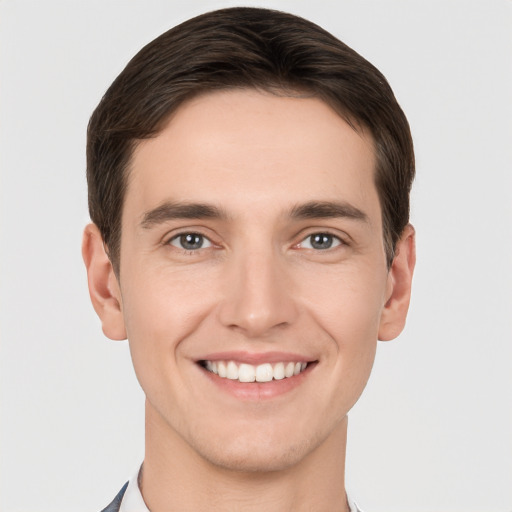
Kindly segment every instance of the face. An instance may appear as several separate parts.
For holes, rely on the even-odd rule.
[[[172,440],[220,467],[253,470],[286,468],[302,460],[342,429],[346,415],[367,383],[374,358],[377,338],[386,328],[396,278],[386,265],[379,200],[374,183],[375,158],[370,136],[355,131],[320,99],[282,97],[246,90],[218,92],[198,97],[180,108],[159,136],[139,143],[133,157],[123,213],[119,281],[112,280],[113,294],[119,302],[119,314],[103,326],[108,336],[126,329],[136,373],[147,397],[147,413],[159,426],[159,434]]]

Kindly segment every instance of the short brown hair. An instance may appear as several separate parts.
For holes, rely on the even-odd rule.
[[[148,44],[132,59],[106,92],[89,121],[87,148],[87,172],[90,217],[100,230],[114,268],[118,273],[120,262],[121,218],[130,160],[137,141],[155,136],[163,129],[170,115],[187,99],[209,91],[233,88],[254,88],[282,94],[304,93],[322,99],[334,109],[356,130],[362,126],[372,134],[376,157],[375,182],[380,201],[383,221],[383,234],[388,266],[392,262],[396,244],[409,219],[409,194],[415,170],[413,145],[408,122],[384,76],[371,64],[349,47],[314,23],[290,14],[261,8],[228,8],[207,13],[191,19],[169,30]]]

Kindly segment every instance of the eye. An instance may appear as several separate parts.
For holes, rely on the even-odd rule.
[[[341,245],[343,242],[337,237],[331,234],[327,233],[314,233],[307,237],[299,244],[301,248],[319,250],[326,250]]]
[[[195,251],[201,249],[207,248],[213,246],[210,240],[204,236],[198,233],[183,233],[172,238],[169,242],[169,244],[180,249],[188,251]]]

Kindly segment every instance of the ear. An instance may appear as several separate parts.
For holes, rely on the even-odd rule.
[[[408,224],[404,229],[401,237],[396,247],[394,260],[388,273],[387,294],[387,300],[381,315],[378,337],[380,341],[388,341],[397,337],[402,331],[405,325],[410,300],[412,279],[416,259],[415,242],[415,231],[412,225]]]
[[[111,263],[105,249],[101,234],[96,224],[88,224],[84,230],[82,246],[82,255],[87,270],[89,293],[94,308],[102,323],[102,330],[107,337],[113,340],[123,340],[127,338],[122,309],[122,303],[119,285]]]

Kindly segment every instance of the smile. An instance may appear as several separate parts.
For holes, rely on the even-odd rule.
[[[296,376],[303,372],[307,367],[309,363],[303,362],[288,362],[266,363],[255,365],[244,363],[238,363],[232,360],[226,361],[213,361],[205,360],[200,363],[205,369],[221,378],[247,383],[254,382],[264,383],[274,380],[281,380]]]

